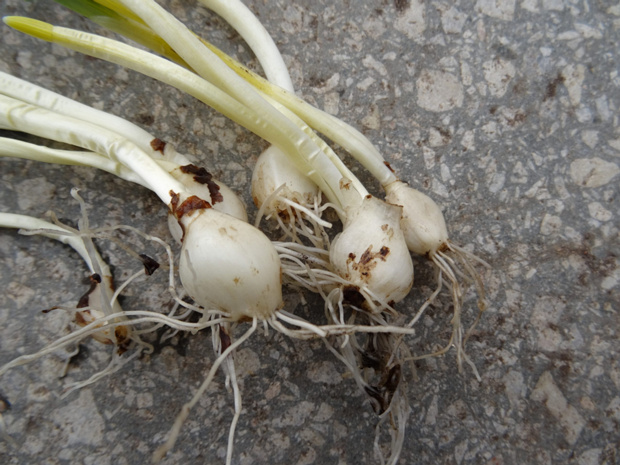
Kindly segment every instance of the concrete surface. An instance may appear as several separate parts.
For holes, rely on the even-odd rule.
[[[408,386],[412,411],[400,464],[620,464],[619,251],[620,77],[619,73],[620,7],[617,2],[594,0],[361,1],[248,1],[275,39],[288,63],[301,96],[361,129],[381,150],[404,179],[425,190],[443,207],[453,241],[471,247],[493,266],[484,276],[491,304],[467,350],[483,378],[479,383],[469,370],[457,374],[454,353],[417,363],[418,381]],[[63,399],[59,398],[66,383],[86,378],[107,364],[108,349],[88,341],[61,378],[67,354],[62,352],[8,372],[0,380],[0,393],[12,406],[1,414],[11,440],[0,441],[0,464],[139,464],[160,444],[178,410],[201,381],[213,359],[209,333],[174,338],[151,355],[134,361],[117,373]],[[291,340],[274,332],[255,335],[236,355],[245,408],[236,435],[234,464],[377,464],[371,447],[376,416],[342,368],[321,343]],[[265,144],[187,96],[131,72],[26,37],[1,26],[0,69],[138,123],[193,156],[249,200],[249,183],[253,162]],[[73,304],[85,290],[86,268],[72,250],[46,238],[18,236],[13,230],[0,230],[0,364],[37,349],[68,331],[70,317],[62,312],[40,313],[55,304]],[[72,186],[81,188],[95,225],[127,223],[168,239],[164,209],[152,193],[93,170],[0,159],[0,210],[42,216],[49,210],[74,223],[80,210],[68,194]],[[220,375],[190,416],[167,463],[223,463],[233,400]],[[164,2],[180,19],[247,63],[253,57],[237,35],[191,0]],[[98,28],[48,1],[2,0],[1,15],[25,15],[92,32]],[[449,334],[449,299],[445,296],[429,312],[410,344],[414,353],[425,353],[445,343]],[[164,273],[129,289],[124,308],[168,309]],[[411,313],[433,289],[432,271],[424,260],[417,260],[415,291],[398,308]],[[98,244],[120,280],[139,267],[111,243]],[[288,307],[305,317],[322,307],[310,297],[305,307],[291,294]],[[467,301],[466,322],[474,318],[474,296]]]

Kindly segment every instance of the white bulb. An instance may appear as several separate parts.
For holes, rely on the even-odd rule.
[[[347,217],[343,227],[343,232],[336,236],[330,247],[330,260],[338,274],[361,288],[366,288],[384,302],[399,302],[408,294],[413,284],[413,264],[400,227],[401,208],[384,202],[372,196],[366,196],[359,207],[346,209]]]
[[[431,256],[448,243],[448,233],[444,217],[438,205],[428,196],[400,181],[396,181],[385,187],[386,191],[386,201],[392,204],[402,206],[402,214],[401,225],[409,250],[417,254]]]
[[[247,213],[244,204],[234,191],[219,180],[212,179],[207,171],[194,165],[186,165],[175,169],[169,173],[175,178],[182,182],[189,193],[197,196],[208,201],[214,209],[232,216],[246,222],[248,221]]]
[[[278,148],[270,145],[259,157],[253,172],[252,181],[252,196],[255,204],[259,209],[280,186],[285,185],[279,192],[280,196],[302,205],[312,205],[315,199],[319,194],[319,189],[311,180],[300,172],[291,162],[289,157]],[[286,212],[286,206],[279,206],[276,198],[274,202],[266,207],[266,214]]]
[[[179,266],[179,275],[184,288],[196,303],[208,309],[216,308],[229,314],[234,321],[250,318],[267,319],[282,306],[281,264],[277,253],[271,242],[262,232],[245,222],[211,208],[201,208],[180,215],[179,222],[184,231]]]

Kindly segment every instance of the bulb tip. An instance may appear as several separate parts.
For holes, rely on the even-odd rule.
[[[14,29],[32,36],[48,41],[52,41],[53,35],[53,27],[51,24],[41,21],[26,17],[14,16],[3,16],[3,22],[10,27]]]

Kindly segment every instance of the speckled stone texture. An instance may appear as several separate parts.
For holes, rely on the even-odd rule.
[[[359,128],[375,143],[401,177],[432,196],[443,207],[452,240],[473,250],[493,267],[483,273],[490,305],[466,349],[483,379],[479,382],[468,368],[457,374],[454,352],[416,363],[417,379],[408,386],[412,410],[400,464],[620,464],[619,268],[620,77],[618,67],[620,5],[602,0],[479,0],[475,1],[363,0],[248,0],[249,5],[271,33],[284,56],[300,96]],[[89,340],[67,366],[68,353],[60,351],[29,365],[12,369],[0,378],[4,404],[0,464],[142,464],[163,440],[177,412],[195,391],[214,360],[209,333],[178,336],[109,377],[62,398],[64,386],[92,375],[107,365],[109,349]],[[320,341],[299,342],[270,331],[256,333],[235,357],[245,407],[236,434],[234,464],[377,464],[372,445],[376,417],[352,380]],[[0,69],[137,123],[193,157],[243,195],[248,205],[251,168],[265,143],[181,93],[129,71],[24,36],[1,25]],[[9,229],[0,231],[0,364],[34,351],[69,331],[71,316],[62,311],[40,312],[55,305],[73,305],[86,288],[87,269],[71,249],[47,238],[21,236]],[[48,209],[74,225],[80,209],[68,192],[79,186],[95,225],[130,224],[170,241],[164,208],[150,192],[88,168],[46,165],[4,158],[0,162],[0,210],[42,217]],[[232,416],[233,397],[220,375],[189,416],[177,444],[164,463],[224,464],[227,430]],[[247,64],[258,67],[250,51],[235,32],[192,0],[163,1],[183,22]],[[449,339],[450,299],[444,294],[419,323],[417,337],[406,340],[415,354],[439,349]],[[1,15],[24,15],[88,31],[100,29],[49,1],[2,0]],[[129,287],[123,301],[126,308],[170,309],[164,272]],[[435,287],[430,263],[416,258],[416,282],[410,296],[397,308],[412,314]],[[97,243],[121,282],[140,266],[113,243]],[[322,310],[321,303],[309,296],[306,304],[293,292],[287,295],[287,308],[305,317]],[[464,320],[471,324],[476,312],[475,295],[468,293]],[[380,188],[352,161],[353,168],[377,195]]]

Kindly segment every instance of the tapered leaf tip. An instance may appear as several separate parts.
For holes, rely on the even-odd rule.
[[[3,22],[12,28],[27,34],[44,40],[51,41],[53,36],[53,27],[51,24],[41,21],[26,17],[14,16],[3,16]]]

